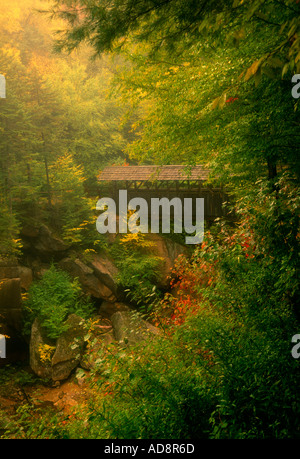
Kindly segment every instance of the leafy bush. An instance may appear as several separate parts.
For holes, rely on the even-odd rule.
[[[281,327],[273,321],[272,313],[266,307],[256,320],[243,308],[238,315],[229,310],[214,309],[207,304],[207,309],[187,319],[177,332],[182,344],[198,346],[200,356],[210,362],[214,376],[219,382],[216,394],[217,401],[210,418],[210,438],[299,438],[300,406],[297,400],[297,388],[300,382],[299,363],[291,357],[290,340],[291,336],[288,331]],[[291,319],[283,313],[283,323],[287,324]],[[267,327],[268,319],[271,323]]]
[[[176,343],[164,338],[157,338],[147,345],[143,344],[136,347],[130,354],[121,350],[106,361],[105,379],[99,380],[100,386],[106,388],[106,395],[101,398],[97,404],[92,405],[86,415],[89,427],[88,436],[101,435],[107,435],[111,438],[207,438],[209,431],[209,417],[215,402],[215,383],[204,370],[205,362],[196,367],[197,354],[189,348],[182,346],[180,342]],[[101,431],[96,431],[101,423]],[[102,372],[103,367],[101,365],[98,371]]]
[[[145,312],[147,312],[151,309],[151,305],[157,302],[160,297],[160,293],[156,286],[157,281],[159,280],[161,264],[163,262],[162,258],[152,253],[153,246],[153,242],[148,240],[143,233],[139,233],[131,234],[129,233],[124,235],[111,247],[110,252],[120,271],[117,281],[127,294],[127,298]]]
[[[52,190],[54,203],[52,210],[53,215],[58,223],[58,228],[63,238],[67,243],[74,244],[86,244],[87,242],[94,242],[98,239],[95,230],[95,218],[93,214],[93,207],[94,203],[87,197],[84,188],[84,183],[85,179],[84,174],[83,167],[77,166],[71,154],[67,154],[58,158],[54,164],[50,167]],[[94,235],[93,240],[91,241],[91,233]]]
[[[238,226],[231,228],[220,222],[214,234],[207,232],[203,245],[196,249],[191,261],[178,260],[174,271],[178,296],[165,299],[166,305],[173,308],[171,325],[182,324],[177,332],[188,345],[197,341],[203,356],[209,356],[213,364],[218,366],[220,385],[217,405],[211,417],[212,427],[211,438],[299,438],[300,409],[295,388],[300,385],[299,363],[291,357],[291,338],[299,329],[299,313],[298,309],[299,285],[298,259],[299,249],[299,213],[297,204],[299,200],[298,191],[285,177],[281,177],[272,189],[267,182],[260,182],[254,196],[240,201],[236,209],[241,218]],[[188,312],[183,307],[188,301]]]
[[[71,281],[67,273],[59,270],[53,265],[46,271],[41,280],[34,282],[30,287],[28,294],[28,299],[24,301],[25,311],[24,333],[30,333],[31,325],[36,316],[39,319],[49,338],[55,339],[65,330],[67,326],[64,322],[69,314],[74,313],[86,318],[92,314],[93,306],[91,302],[86,298],[82,294],[80,286],[77,280]]]

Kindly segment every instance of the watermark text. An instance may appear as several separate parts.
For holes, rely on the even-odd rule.
[[[128,232],[135,233],[160,233],[169,234],[171,231],[172,214],[173,216],[173,227],[174,233],[186,233],[185,240],[186,244],[198,244],[203,241],[204,233],[204,198],[184,198],[182,203],[181,198],[176,197],[169,199],[165,197],[161,198],[151,198],[149,213],[148,203],[144,198],[138,197],[133,198],[128,203],[127,190],[119,190],[118,210],[115,200],[111,198],[102,198],[97,202],[96,209],[104,212],[98,216],[96,224],[97,231],[102,234],[119,232],[124,234]]]

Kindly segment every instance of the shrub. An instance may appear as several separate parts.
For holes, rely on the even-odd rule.
[[[69,314],[74,313],[86,318],[92,314],[93,306],[91,302],[83,296],[77,278],[72,282],[67,273],[59,270],[53,265],[46,271],[41,280],[34,282],[30,287],[27,300],[24,301],[25,313],[24,333],[30,333],[31,325],[35,317],[39,318],[42,325],[48,337],[55,340],[66,328],[65,320]]]
[[[162,337],[153,340],[147,344],[141,343],[127,351],[120,348],[111,349],[110,353],[99,359],[98,366],[91,374],[94,389],[90,396],[88,405],[82,406],[77,411],[73,419],[64,425],[64,434],[70,438],[98,439],[102,438],[135,439],[172,439],[208,438],[209,432],[209,419],[216,402],[215,395],[215,383],[209,374],[205,374],[204,368],[207,362],[195,367],[197,355],[194,351]]]
[[[216,395],[217,400],[210,419],[210,438],[244,438],[299,438],[300,407],[297,397],[297,388],[300,384],[299,365],[291,356],[289,327],[293,321],[288,312],[282,311],[282,321],[277,318],[266,307],[256,319],[243,308],[238,315],[229,310],[208,306],[199,313],[187,318],[184,324],[175,331],[182,345],[198,348],[199,357],[210,363],[214,378],[218,380]]]
[[[150,252],[153,248],[153,242],[148,240],[143,233],[129,234],[124,235],[111,247],[110,252],[120,271],[117,281],[126,293],[128,300],[137,306],[144,312],[151,310],[151,305],[157,302],[160,297],[159,289],[156,288],[156,284],[159,279],[161,265],[164,259]]]

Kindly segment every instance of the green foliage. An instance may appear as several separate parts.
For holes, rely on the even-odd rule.
[[[180,326],[168,328],[166,338],[138,350],[138,356],[119,351],[114,364],[109,360],[105,373],[113,389],[113,394],[108,403],[93,408],[92,416],[87,417],[93,430],[84,434],[93,436],[105,434],[95,428],[100,419],[105,425],[108,437],[133,438],[146,438],[160,436],[164,438],[186,438],[195,437],[248,439],[255,438],[299,438],[300,408],[297,398],[297,388],[299,384],[299,362],[291,357],[291,337],[297,332],[299,324],[297,317],[299,277],[296,268],[299,250],[297,231],[299,222],[297,189],[289,179],[283,176],[275,185],[275,190],[270,193],[270,184],[260,182],[260,193],[251,200],[241,201],[237,210],[243,217],[238,228],[231,228],[221,223],[214,231],[215,235],[208,233],[202,247],[198,248],[191,262],[192,267],[187,263],[186,270],[177,273],[187,281],[181,285],[188,287],[189,278],[202,297],[197,309],[187,312],[185,322]],[[203,282],[209,272],[213,279],[211,283]],[[135,397],[138,392],[143,395],[136,404]],[[184,402],[181,397],[186,396],[185,387],[189,393]],[[162,386],[169,389],[161,392]],[[187,406],[189,416],[184,412]],[[180,348],[180,356],[175,355]],[[101,363],[99,371],[104,371]],[[122,411],[116,409],[122,405]],[[261,240],[263,233],[266,240]]]
[[[137,345],[131,353],[127,353],[122,350],[114,349],[101,361],[91,376],[94,390],[89,399],[89,403],[80,407],[72,417],[61,424],[61,419],[53,419],[47,424],[30,420],[28,412],[23,414],[20,424],[25,427],[24,434],[31,438],[81,438],[90,439],[109,438],[130,439],[134,438],[171,439],[208,438],[209,424],[209,417],[215,402],[215,385],[209,374],[205,374],[204,367],[195,367],[196,353],[185,347],[175,345],[168,340],[161,338],[151,342],[151,345]]]
[[[17,386],[21,386],[33,385],[39,381],[38,377],[29,372],[22,368],[21,364],[17,364],[13,365],[9,364],[4,367],[0,369],[0,377],[1,389],[3,390],[2,395],[6,390],[8,393],[8,388],[12,381],[12,379]]]
[[[28,299],[24,302],[25,316],[24,332],[29,334],[31,325],[34,319],[38,318],[48,337],[55,340],[61,333],[67,329],[67,325],[64,323],[68,315],[72,313],[77,314],[83,318],[89,318],[93,311],[93,306],[91,302],[82,295],[81,289],[77,280],[71,281],[68,275],[64,272],[57,269],[52,265],[44,274],[41,280],[34,282],[30,287],[28,294]]]
[[[156,289],[156,285],[160,278],[163,259],[152,252],[154,243],[147,239],[147,235],[140,233],[130,234],[128,233],[115,242],[110,248],[109,251],[120,271],[117,279],[119,284],[126,293],[127,298],[134,304],[138,306],[141,311],[145,312],[149,312],[154,304],[160,297],[159,289]]]
[[[211,50],[212,46],[237,47],[245,40],[248,23],[257,30],[265,29],[272,32],[273,40],[265,43],[265,49],[260,55],[262,61],[270,61],[269,66],[278,66],[283,74],[286,70],[285,65],[295,73],[299,73],[299,41],[296,37],[299,30],[299,6],[292,0],[287,0],[280,2],[263,0],[249,1],[209,1],[199,0],[196,6],[194,0],[176,1],[164,0],[152,4],[145,0],[137,2],[133,0],[118,0],[112,5],[109,1],[105,1],[100,4],[95,0],[90,1],[56,0],[51,11],[52,15],[56,15],[64,19],[67,24],[61,34],[61,38],[57,42],[57,48],[71,50],[77,47],[81,43],[87,42],[93,46],[96,55],[114,49],[118,50],[128,42],[138,43],[142,42],[148,45],[147,55],[151,57],[156,54],[179,55],[196,42],[201,43],[204,51]],[[283,54],[287,62],[279,60]],[[253,76],[256,72],[252,69],[249,73]]]
[[[22,225],[39,221],[55,223],[67,240],[75,244],[91,242],[91,233],[94,223],[90,221],[91,209],[96,203],[98,191],[96,176],[105,164],[120,160],[128,136],[124,127],[120,126],[120,118],[125,109],[109,98],[109,84],[114,64],[107,60],[91,63],[85,52],[71,57],[52,54],[53,25],[34,9],[44,6],[44,1],[26,0],[20,9],[18,2],[5,0],[0,22],[1,30],[0,70],[5,76],[7,84],[7,98],[0,101],[0,182],[1,204],[5,209],[0,217],[1,226],[7,225],[8,233],[4,233],[2,247],[5,252],[13,253],[16,245],[13,241],[18,238],[15,221]],[[94,196],[93,203],[88,201],[87,196]],[[90,223],[88,232],[86,223],[87,219]],[[65,159],[72,157],[72,164]],[[10,222],[6,215],[9,208]],[[81,171],[80,181],[77,173]]]
[[[19,223],[17,220],[15,215],[9,210],[8,206],[2,203],[1,207],[0,226],[0,255],[1,259],[10,259],[19,256],[21,252],[20,250],[22,246],[21,240],[18,238],[19,234]]]
[[[139,134],[135,141],[127,146],[127,153],[134,160],[163,164],[205,164],[210,170],[212,179],[216,182],[220,181],[230,189],[241,191],[250,183],[253,187],[258,178],[274,174],[282,168],[288,168],[299,177],[299,154],[298,135],[299,113],[294,110],[295,103],[290,94],[290,74],[281,80],[271,80],[265,75],[261,75],[261,84],[257,86],[253,80],[244,81],[242,77],[233,83],[235,75],[241,76],[245,65],[251,62],[253,55],[257,56],[263,46],[263,35],[266,41],[272,39],[268,32],[259,31],[260,39],[257,43],[257,34],[251,35],[250,29],[242,48],[219,48],[210,50],[210,55],[204,58],[201,44],[196,43],[173,63],[167,60],[167,56],[163,59],[152,60],[145,58],[143,48],[132,53],[130,49],[124,54],[132,63],[130,70],[126,67],[116,80],[120,87],[126,101],[130,100],[133,106],[139,106],[143,111],[143,116],[133,127]]]
[[[100,384],[106,387],[108,381],[112,392],[111,396],[102,398],[98,406],[91,406],[87,416],[89,428],[87,435],[98,435],[109,431],[109,438],[207,438],[209,427],[208,423],[209,415],[214,404],[214,383],[201,366],[195,367],[195,353],[179,344],[177,345],[164,338],[159,338],[146,345],[137,346],[132,353],[128,354],[121,350],[110,357],[105,363],[104,380],[99,380]],[[100,433],[97,428],[99,423],[102,427]],[[99,371],[104,370],[100,363]]]
[[[85,237],[91,230],[92,226],[94,231],[94,219],[92,203],[86,196],[83,184],[85,178],[83,172],[83,168],[76,165],[71,155],[64,155],[56,160],[49,169],[51,180],[53,206],[50,213],[54,217],[58,227],[57,230],[62,237],[68,244],[77,245],[83,245],[86,239]]]
[[[204,358],[208,357],[213,369],[217,370],[213,377],[218,378],[219,384],[216,394],[217,402],[210,418],[210,438],[258,438],[299,438],[299,419],[300,413],[296,387],[299,383],[299,363],[292,358],[290,352],[290,339],[292,331],[291,320],[283,315],[280,319],[266,307],[259,315],[253,317],[250,310],[243,308],[234,316],[225,303],[222,308],[209,307],[196,316],[186,322],[178,332],[181,340],[189,345],[197,343],[200,352]]]
[[[299,148],[298,135],[299,115],[296,110],[296,102],[290,95],[292,73],[300,73],[299,46],[299,6],[292,1],[277,2],[269,1],[241,2],[200,2],[195,10],[194,2],[159,2],[152,8],[145,2],[117,2],[113,5],[78,2],[74,3],[70,0],[67,4],[55,1],[54,10],[68,21],[61,44],[71,48],[87,40],[99,56],[104,50],[121,49],[125,60],[123,67],[117,74],[114,84],[122,90],[126,104],[139,109],[142,117],[131,126],[138,134],[134,142],[127,145],[126,152],[133,160],[169,164],[205,164],[211,169],[213,178],[218,177],[228,186],[235,186],[238,191],[250,181],[253,185],[258,177],[275,176],[278,169],[287,167],[299,176]],[[81,16],[81,8],[86,12]]]
[[[198,309],[187,310],[185,321],[179,326],[172,325],[165,328],[165,334],[126,350],[114,345],[107,347],[105,352],[100,354],[95,368],[91,374],[93,393],[89,404],[84,406],[59,429],[55,429],[58,418],[53,418],[49,426],[32,423],[26,415],[28,435],[37,438],[48,436],[52,438],[147,438],[185,439],[196,438],[225,439],[268,439],[299,438],[300,412],[297,389],[300,383],[299,362],[291,357],[291,337],[298,331],[297,308],[298,277],[296,270],[298,247],[298,192],[290,178],[282,176],[271,193],[269,182],[260,182],[260,193],[239,203],[236,210],[242,217],[237,228],[229,227],[222,222],[207,233],[203,244],[197,248],[191,260],[181,265],[178,274],[187,289],[186,294],[199,290]],[[125,239],[123,250],[117,245],[121,259],[125,251],[131,252],[140,236],[130,236]],[[212,282],[207,282],[207,275],[213,277]],[[194,289],[188,288],[190,280]],[[287,263],[287,252],[291,254]]]
[[[219,373],[218,403],[211,417],[211,438],[299,438],[300,409],[295,388],[299,385],[299,363],[291,357],[291,337],[299,330],[299,203],[299,190],[288,177],[282,176],[274,185],[274,190],[270,193],[270,183],[260,181],[260,192],[254,196],[248,195],[245,201],[241,199],[236,209],[241,217],[238,228],[228,228],[221,223],[215,230],[215,235],[207,235],[203,247],[197,249],[192,262],[192,270],[196,278],[195,283],[198,287],[198,294],[203,298],[198,314],[191,315],[178,333],[189,345],[198,341],[199,348],[210,355],[212,364],[217,365]],[[212,273],[213,281],[209,284],[203,282],[207,271]],[[189,268],[179,274],[184,278],[190,275]]]
[[[299,293],[299,190],[294,181],[288,175],[284,174],[271,185],[266,181],[259,181],[259,191],[254,194],[249,192],[246,198],[242,198],[236,208],[237,214],[240,215],[240,224],[236,235],[239,239],[239,243],[229,243],[229,247],[224,245],[220,250],[219,258],[222,269],[222,278],[228,285],[228,294],[230,299],[230,288],[234,285],[239,296],[235,300],[244,303],[253,314],[259,314],[260,307],[270,307],[283,312],[285,305],[292,308],[294,313],[299,317],[298,303]]]
[[[62,429],[58,427],[64,418],[62,414],[57,414],[57,410],[52,407],[42,408],[34,408],[31,404],[27,403],[18,407],[15,415],[9,418],[5,425],[5,431],[1,438],[2,439],[61,439],[68,438],[62,433]]]

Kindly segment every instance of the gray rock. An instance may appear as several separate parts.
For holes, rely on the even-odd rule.
[[[44,333],[42,325],[38,319],[35,320],[32,326],[30,342],[30,366],[36,375],[42,378],[51,379],[54,381],[61,381],[67,379],[73,370],[78,366],[84,350],[84,336],[86,332],[83,319],[75,314],[70,314],[65,323],[69,327],[56,341],[48,339]]]
[[[81,285],[86,294],[90,295],[96,298],[100,298],[107,301],[115,301],[116,298],[112,291],[95,276],[92,268],[89,267],[78,258],[74,259],[68,257],[60,261],[58,265],[61,269],[69,273],[73,280],[76,276],[78,278]]]
[[[111,259],[109,259],[106,255],[98,254],[93,254],[91,262],[90,260],[89,265],[92,269],[95,276],[114,293],[115,297],[118,295],[117,278],[119,271]]]
[[[18,266],[18,276],[16,276],[20,278],[20,285],[22,290],[28,291],[29,288],[33,280],[33,273],[31,268],[23,266]]]
[[[30,344],[30,366],[36,375],[42,378],[48,379],[52,377],[51,355],[49,352],[49,359],[43,359],[42,355],[45,355],[45,346],[49,346],[48,350],[53,349],[54,351],[55,343],[47,338],[46,337],[39,320],[35,319],[32,325],[31,331]]]
[[[21,230],[21,236],[24,236],[30,238],[34,238],[38,237],[39,233],[39,227],[35,225],[29,224],[27,224],[23,226]]]
[[[119,311],[112,315],[111,320],[116,340],[121,344],[130,345],[138,343],[156,335],[160,335],[161,331],[156,327],[141,318],[139,314],[126,311]]]
[[[38,236],[34,242],[34,247],[37,251],[42,253],[47,254],[55,252],[64,252],[70,247],[65,243],[58,237],[45,225],[40,226]]]
[[[158,234],[147,234],[147,239],[152,242],[151,252],[162,259],[161,265],[157,273],[158,277],[157,286],[161,288],[168,288],[170,280],[169,277],[171,275],[171,271],[174,265],[176,258],[180,255],[188,256],[188,251],[187,247],[176,242],[172,240],[162,236]]]
[[[120,311],[131,311],[131,309],[129,306],[122,302],[113,302],[103,301],[100,307],[99,308],[99,314],[104,317],[110,319],[113,314]]]
[[[52,379],[55,381],[67,379],[74,368],[76,368],[79,363],[84,350],[84,338],[86,331],[83,319],[75,314],[71,314],[66,321],[68,328],[57,340],[56,349],[51,361],[52,369]]]
[[[20,280],[20,284],[21,288],[27,291],[32,282],[33,278],[32,270],[30,268],[23,266],[19,265],[15,265],[11,266],[7,265],[8,266],[0,266],[0,279],[8,279],[19,278]]]

